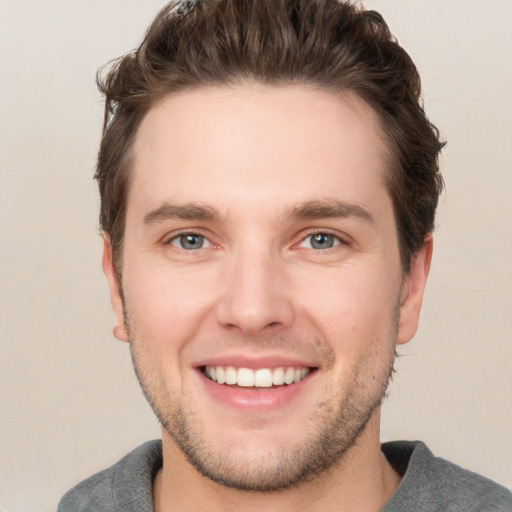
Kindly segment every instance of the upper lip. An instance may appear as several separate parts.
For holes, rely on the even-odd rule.
[[[295,357],[287,355],[278,355],[250,356],[245,354],[231,355],[226,354],[206,358],[196,362],[192,366],[197,368],[208,366],[231,366],[237,368],[247,368],[255,370],[261,368],[295,367],[314,368],[318,365],[299,357]]]

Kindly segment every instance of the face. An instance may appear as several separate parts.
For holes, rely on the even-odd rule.
[[[212,480],[239,489],[267,490],[283,488],[315,476],[339,461],[377,413],[392,367],[396,343],[408,342],[415,330],[430,257],[430,242],[418,254],[408,275],[402,273],[392,204],[385,185],[387,155],[374,113],[354,96],[342,97],[300,86],[267,87],[254,85],[237,88],[205,88],[169,96],[150,111],[140,126],[135,142],[133,179],[128,197],[121,288],[113,268],[110,246],[106,240],[104,263],[117,320],[116,337],[130,342],[136,371],[145,393],[165,429],[164,442]]]

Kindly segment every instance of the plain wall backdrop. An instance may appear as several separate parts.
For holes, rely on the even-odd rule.
[[[98,196],[92,177],[102,121],[102,101],[94,82],[97,67],[135,47],[162,1],[152,0],[0,0],[0,492],[1,512],[35,512],[54,510],[61,495],[78,481],[112,463],[140,443],[159,436],[159,428],[137,385],[126,344],[116,341],[111,334],[113,320],[105,280],[101,271],[101,240],[97,231]],[[383,411],[383,439],[423,439],[436,454],[512,487],[512,58],[512,2],[508,0],[368,0],[365,5],[380,11],[417,64],[422,75],[427,113],[448,141],[441,163],[448,191],[442,195],[438,217],[434,259],[417,338],[401,350],[398,373]]]

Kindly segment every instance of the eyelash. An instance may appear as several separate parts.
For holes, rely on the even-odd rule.
[[[323,230],[312,230],[306,233],[293,247],[297,247],[304,243],[307,239],[315,236],[322,235],[333,237],[335,243],[330,247],[324,248],[324,249],[312,247],[307,248],[318,252],[322,252],[328,249],[332,249],[340,245],[350,245],[346,239],[338,234],[325,229]],[[215,247],[215,244],[205,235],[195,230],[192,229],[179,232],[166,240],[164,245],[173,245],[172,242],[188,235],[200,237],[206,241],[211,246]],[[202,246],[195,250],[203,249]],[[182,251],[187,249],[181,247]],[[179,249],[181,248],[175,247]]]
[[[309,238],[311,238],[317,235],[324,235],[329,236],[334,238],[336,242],[333,246],[326,249],[320,249],[312,247],[310,249],[320,252],[326,251],[328,249],[332,249],[338,246],[342,245],[347,246],[349,245],[348,241],[337,233],[332,231],[328,229],[321,229],[319,230],[312,230],[306,233],[306,235],[302,237],[297,245],[301,244]]]
[[[206,241],[212,246],[214,246],[213,242],[205,235],[201,233],[196,230],[190,229],[192,230],[185,230],[173,235],[167,239],[164,243],[164,245],[173,245],[172,242],[178,240],[183,237],[186,237],[187,235],[192,236],[200,237]],[[182,248],[183,251],[187,249]],[[204,247],[199,247],[202,248]]]

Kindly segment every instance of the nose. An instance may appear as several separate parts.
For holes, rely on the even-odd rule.
[[[275,332],[288,327],[293,323],[295,315],[294,308],[283,262],[278,258],[264,252],[258,253],[246,251],[234,258],[226,272],[225,280],[226,286],[223,291],[223,295],[217,306],[217,320],[223,327],[238,331],[247,335]]]

